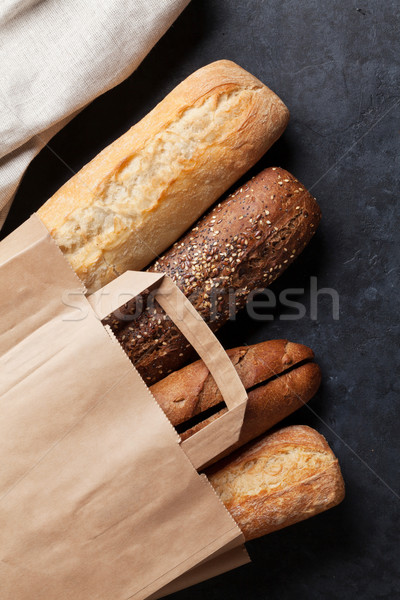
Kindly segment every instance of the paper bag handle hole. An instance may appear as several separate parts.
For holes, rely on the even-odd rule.
[[[160,338],[167,332],[167,337],[173,337],[173,341],[185,339],[184,363],[178,369],[184,368],[188,364],[200,359],[196,351],[184,335],[176,326],[160,305],[156,298],[157,288],[152,286],[128,301],[103,320],[103,324],[108,325],[148,386],[150,387],[157,382],[166,379],[174,370],[171,365],[175,360],[173,355],[168,360],[168,354],[174,352],[167,346],[163,346],[164,341]],[[227,409],[226,404],[221,396],[217,394],[216,403],[211,406],[207,406],[197,411],[195,406],[190,415],[183,411],[180,416],[179,403],[187,399],[178,395],[172,400],[170,408],[166,403],[158,402],[183,441],[201,429]],[[152,347],[151,353],[156,352],[158,357],[151,365],[148,359],[149,352],[148,346],[149,342]],[[154,397],[158,401],[157,386],[155,384]],[[218,388],[212,375],[208,370],[208,377],[213,379],[214,386]],[[176,385],[171,379],[170,384],[172,388]]]

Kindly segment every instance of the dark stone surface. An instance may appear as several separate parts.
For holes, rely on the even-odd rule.
[[[176,600],[217,599],[279,600],[346,599],[393,599],[399,597],[399,471],[398,394],[399,388],[398,205],[400,107],[399,102],[399,48],[400,4],[394,0],[382,2],[345,0],[315,1],[241,0],[194,0],[133,76],[87,108],[53,140],[31,165],[23,181],[3,234],[17,226],[65,181],[76,170],[142,116],[178,82],[200,66],[220,58],[231,58],[260,78],[282,97],[291,110],[291,122],[283,137],[257,166],[279,165],[293,172],[316,196],[323,210],[323,222],[312,244],[272,289],[277,293],[288,287],[306,288],[303,296],[295,298],[304,302],[308,313],[300,320],[282,320],[290,312],[282,305],[273,311],[274,321],[254,322],[244,313],[220,334],[226,346],[284,337],[311,345],[323,370],[323,384],[316,398],[287,422],[310,424],[324,434],[339,457],[347,487],[347,496],[342,505],[313,519],[248,544],[254,563],[175,595]],[[309,311],[311,275],[318,277],[318,288],[334,288],[340,296],[340,319],[334,321],[330,296],[319,296],[317,319]]]

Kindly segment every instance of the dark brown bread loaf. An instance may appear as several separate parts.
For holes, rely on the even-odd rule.
[[[338,461],[323,436],[307,426],[291,426],[271,433],[244,448],[231,457],[224,460],[222,465],[216,464],[207,473],[210,482],[232,516],[244,534],[246,540],[251,540],[316,515],[340,503],[344,499],[345,489]]]
[[[319,366],[313,362],[314,354],[308,347],[283,340],[272,340],[250,346],[234,348],[227,353],[235,367],[244,386],[248,392],[248,401],[242,429],[238,442],[223,454],[227,454],[262,434],[274,425],[309,401],[316,392],[320,384],[321,376]],[[223,400],[218,388],[203,361],[197,361],[171,374],[150,388],[153,395],[173,425],[177,426],[208,410],[221,404]],[[181,433],[181,438],[186,439],[228,410],[223,406],[217,413],[203,420]]]
[[[315,200],[291,174],[281,168],[269,168],[259,174],[219,204],[198,222],[196,226],[150,267],[150,271],[167,273],[175,282],[214,332],[246,304],[247,297],[252,290],[264,288],[278,277],[304,248],[312,237],[320,220],[320,210]],[[192,351],[185,339],[165,315],[157,303],[138,317],[132,318],[137,312],[136,300],[132,300],[119,311],[108,317],[105,322],[110,325],[120,343],[144,379],[149,385],[161,379],[171,372],[178,369],[190,360]]]

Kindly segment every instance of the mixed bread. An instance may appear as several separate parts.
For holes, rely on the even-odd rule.
[[[230,61],[218,61],[193,73],[137,124],[98,155],[42,206],[37,213],[90,294],[127,270],[145,269],[169,275],[214,332],[244,307],[253,293],[268,286],[292,263],[310,241],[322,217],[317,202],[295,177],[280,167],[267,168],[225,198],[219,199],[268,149],[284,132],[290,113],[280,98],[260,81]],[[310,517],[339,503],[344,495],[344,486],[338,462],[323,436],[306,426],[293,426],[267,433],[276,424],[309,401],[318,389],[322,376],[311,349],[285,340],[275,340],[228,350],[228,354],[249,396],[239,441],[205,469],[210,482],[248,540]],[[103,321],[110,328],[183,440],[197,433],[227,410],[216,384],[202,361],[196,360],[189,344],[149,292],[133,299]]]

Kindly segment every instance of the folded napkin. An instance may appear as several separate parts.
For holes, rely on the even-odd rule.
[[[2,0],[0,4],[0,82],[0,229],[3,224],[22,176],[30,162],[50,139],[78,112],[95,98],[122,81],[132,73],[189,2],[189,0],[67,0]]]

